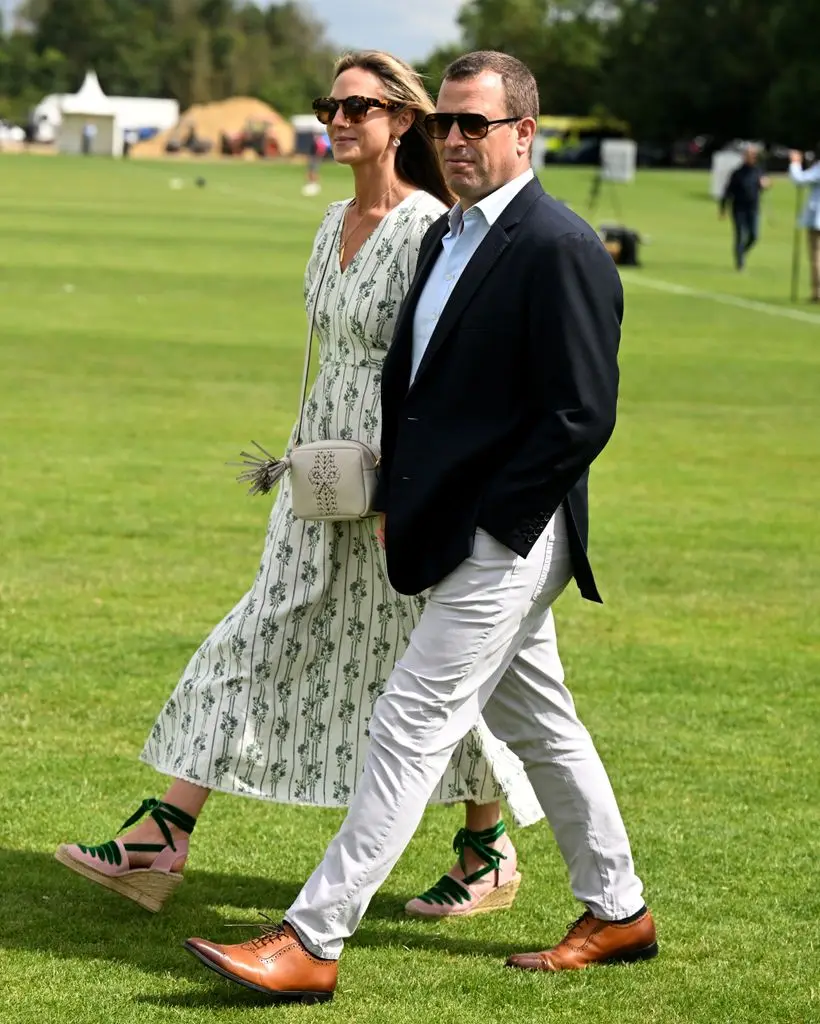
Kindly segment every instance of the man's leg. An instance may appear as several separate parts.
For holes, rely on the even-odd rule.
[[[343,824],[319,865],[285,916],[310,952],[332,960],[340,955],[344,939],[355,931],[368,905],[413,836],[433,789],[442,775],[457,743],[477,722],[484,704],[541,612],[532,602],[548,572],[553,548],[554,520],[524,561],[483,531],[477,531],[473,555],[432,591],[424,613],[374,709],[370,727],[370,746],[361,781]]]
[[[748,253],[754,246],[758,240],[759,232],[759,210],[755,208],[751,208],[746,211],[745,253]]]
[[[742,211],[736,207],[733,207],[732,211],[733,233],[733,246],[736,268],[739,270],[743,268],[745,252],[745,229]]]
[[[638,912],[643,906],[641,882],[635,874],[629,841],[607,773],[588,732],[577,716],[572,696],[565,685],[558,649],[553,616],[550,608],[522,646],[484,708],[485,723],[521,757],[568,868],[573,893],[599,920],[621,920]]]

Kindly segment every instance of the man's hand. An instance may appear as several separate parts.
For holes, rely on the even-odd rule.
[[[376,537],[380,545],[384,550],[385,546],[385,533],[386,517],[384,513],[379,513],[379,524],[375,531]]]
[[[760,185],[763,190],[767,190],[771,187],[772,183],[771,178],[767,176],[763,176],[760,180]]]

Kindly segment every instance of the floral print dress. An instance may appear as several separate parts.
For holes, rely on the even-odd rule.
[[[346,805],[353,795],[363,767],[371,711],[424,608],[424,598],[401,596],[390,587],[373,520],[330,523],[295,520],[287,474],[273,505],[260,566],[250,589],[197,650],[160,714],[143,749],[142,760],[162,772],[208,788],[277,802],[325,806]],[[445,207],[427,193],[416,191],[391,210],[342,272],[337,245],[347,202],[331,204],[317,234],[305,276],[305,297],[308,310],[316,298],[315,334],[319,343],[320,367],[305,408],[302,441],[349,437],[378,445],[380,433],[380,379],[382,363],[393,334],[398,311],[413,274],[422,237]],[[489,802],[505,795],[518,824],[530,824],[543,814],[518,759],[481,724],[460,744],[432,800]]]

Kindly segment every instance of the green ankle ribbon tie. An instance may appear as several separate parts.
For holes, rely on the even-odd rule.
[[[447,905],[462,904],[471,900],[471,894],[465,886],[472,884],[492,871],[498,871],[502,860],[508,858],[490,845],[504,835],[506,831],[503,821],[499,821],[495,826],[478,832],[463,828],[458,831],[453,842],[453,848],[458,856],[458,863],[465,875],[461,882],[446,874],[434,885],[417,898],[428,904]],[[471,849],[487,865],[466,876],[465,850]]]
[[[120,832],[136,823],[147,814],[155,821],[171,849],[176,853],[176,847],[171,833],[166,822],[175,825],[187,834],[191,834],[196,824],[196,819],[175,806],[153,798],[146,798],[135,813],[123,823],[118,832]]]
[[[173,824],[187,834],[191,834],[197,820],[174,805],[152,798],[146,798],[135,813],[125,821],[118,831],[120,832],[135,824],[147,814],[156,822],[167,844],[176,853],[176,847],[168,823]],[[119,865],[122,859],[119,847],[116,841],[112,840],[98,846],[88,846],[77,844],[80,850],[111,864]],[[135,851],[161,851],[164,847],[157,844],[124,844],[125,849]]]

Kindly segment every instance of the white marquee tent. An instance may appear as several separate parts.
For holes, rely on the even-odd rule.
[[[64,153],[79,154],[83,152],[84,135],[89,135],[90,151],[96,155],[121,156],[123,149],[123,128],[114,103],[104,94],[95,72],[89,71],[78,94],[64,96],[61,105],[62,118],[57,139],[59,151]]]
[[[179,122],[180,112],[179,103],[172,99],[141,97],[127,97],[110,95],[106,97],[114,107],[124,133],[131,131],[139,133],[161,132],[174,127]],[[37,128],[37,141],[46,142],[54,142],[62,121],[62,104],[70,97],[60,94],[52,94],[43,98],[33,111],[33,120]]]

